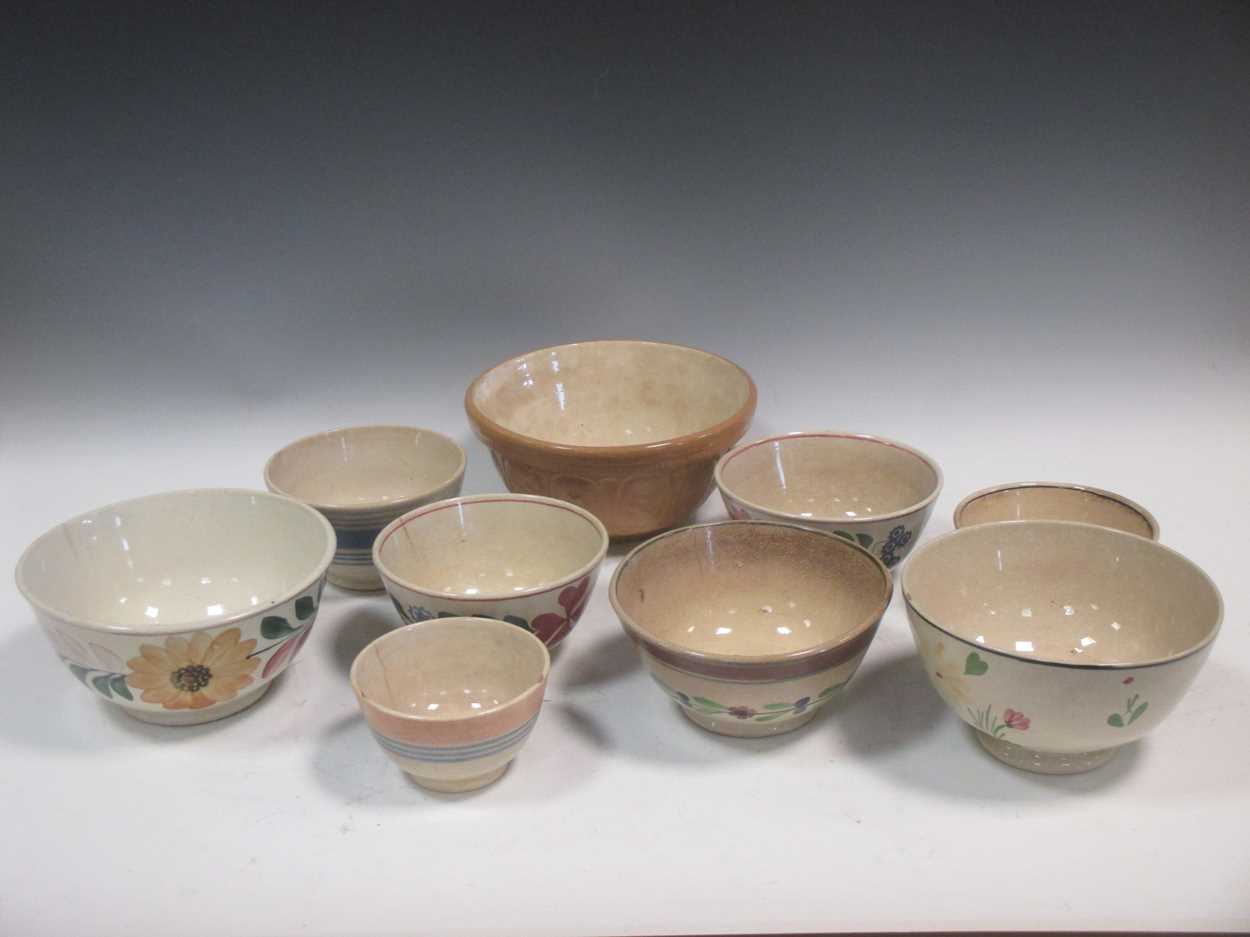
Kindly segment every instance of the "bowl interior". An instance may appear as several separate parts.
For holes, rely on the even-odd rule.
[[[542,680],[548,661],[540,642],[510,624],[469,619],[445,619],[402,628],[387,635],[367,647],[353,665],[352,681],[358,692],[378,705],[403,714],[430,718],[471,716],[513,701]]]
[[[904,592],[919,614],[960,638],[1021,657],[1075,664],[1136,664],[1169,658],[1197,648],[1217,630],[1222,608],[1217,591],[1206,575],[1188,560],[1154,542],[1103,527],[1052,521],[1017,521],[964,528],[927,545],[912,555],[904,575]]]
[[[277,452],[267,467],[266,479],[276,490],[317,506],[348,508],[390,503],[420,497],[445,485],[463,468],[464,458],[461,448],[442,434],[409,427],[379,426],[354,428],[316,435],[296,442]]]
[[[571,506],[549,501],[502,495],[479,499],[455,499],[421,511],[416,516],[405,518],[384,539],[377,554],[385,574],[415,589],[463,597],[502,597],[542,587],[569,578],[602,557],[607,544],[605,532],[592,519]]]
[[[324,520],[308,507],[269,494],[236,490],[200,490],[155,495],[108,507],[61,524],[38,539],[20,561],[18,581],[31,598],[65,617],[97,624],[150,631],[175,630],[187,624],[211,624],[213,620],[263,608],[308,585],[329,560],[335,537]]]
[[[1117,498],[1089,490],[1053,485],[1028,485],[988,492],[965,503],[959,511],[957,526],[964,527],[1009,520],[1062,520],[1088,523],[1120,530],[1153,539],[1155,534],[1150,521],[1137,510]]]
[[[939,481],[938,474],[924,459],[910,451],[880,440],[832,434],[816,434],[784,437],[749,445],[729,455],[720,469],[720,482],[731,495],[770,511],[799,518],[860,520],[901,511],[918,505],[936,491]]]
[[[731,362],[706,352],[686,347],[638,341],[596,341],[543,349],[506,362],[487,372],[474,387],[472,401],[489,420],[519,435],[553,443],[580,446],[620,446],[645,444],[700,432],[732,418],[750,399],[751,385],[746,373]]]
[[[892,588],[888,576],[867,553],[832,536],[782,525],[747,523],[724,523],[689,528],[656,538],[637,550],[623,565],[615,581],[615,597],[620,608],[640,631],[672,646],[721,658],[796,654],[852,635],[883,612]]]

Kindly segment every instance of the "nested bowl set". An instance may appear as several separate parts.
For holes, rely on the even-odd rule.
[[[608,584],[608,600],[660,691],[692,722],[713,732],[748,738],[793,731],[847,690],[893,596],[896,569],[917,650],[936,693],[994,757],[1019,769],[1058,774],[1092,770],[1158,725],[1181,699],[1208,655],[1222,619],[1220,592],[1199,567],[1159,542],[1159,524],[1145,508],[1111,491],[1068,483],[1024,482],[978,490],[957,504],[952,532],[917,545],[943,485],[938,463],[911,446],[871,434],[796,431],[742,443],[756,407],[756,385],[741,367],[715,354],[672,344],[623,340],[583,342],[529,352],[489,369],[469,385],[464,404],[471,427],[489,450],[508,491],[460,497],[467,457],[455,440],[432,430],[400,426],[355,427],[303,438],[274,453],[262,471],[268,492],[228,489],[168,492],[114,504],[64,522],[37,539],[17,562],[16,581],[60,659],[88,690],[142,720],[171,726],[228,717],[257,701],[310,639],[326,579],[345,590],[385,590],[403,624],[362,649],[350,670],[350,685],[381,750],[419,783],[438,792],[480,789],[503,774],[538,720],[555,647],[573,636],[612,540],[642,540],[618,564]],[[683,527],[715,487],[730,520]]]

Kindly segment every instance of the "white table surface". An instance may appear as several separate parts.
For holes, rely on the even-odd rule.
[[[1092,774],[1057,779],[1018,772],[991,759],[930,688],[913,650],[898,592],[848,694],[798,733],[760,742],[722,739],[688,724],[645,675],[606,601],[612,553],[582,621],[556,656],[546,705],[526,748],[501,782],[473,796],[433,796],[410,784],[372,742],[345,678],[354,653],[397,621],[387,599],[327,590],[315,631],[297,663],[253,710],[202,728],[154,728],[129,719],[83,689],[56,659],[15,588],[0,589],[0,935],[589,934],[935,928],[1250,928],[1250,240],[1244,20],[1230,5],[978,7],[961,23],[948,8],[896,5],[736,5],[714,11],[659,4],[637,14],[465,16],[464,27],[328,17],[209,18],[184,31],[71,19],[23,34],[5,107],[6,179],[0,267],[0,568],[51,525],[109,502],[166,489],[260,485],[263,460],[285,442],[321,429],[378,421],[422,425],[455,434],[470,452],[465,493],[497,491],[501,481],[466,425],[460,398],[473,375],[505,356],[565,340],[620,335],[685,342],[729,355],[755,375],[761,395],[752,433],[839,427],[900,438],[935,456],[946,484],[923,540],[949,530],[952,506],[971,489],[1018,479],[1072,480],[1122,491],[1156,513],[1164,542],[1202,565],[1224,592],[1225,627],[1190,694],[1153,735]],[[710,499],[699,518],[724,516]]]

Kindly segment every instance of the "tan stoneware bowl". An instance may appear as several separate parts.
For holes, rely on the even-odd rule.
[[[460,792],[479,789],[498,779],[523,745],[538,718],[551,662],[545,645],[531,634],[500,621],[470,618],[451,618],[412,624],[382,636],[363,649],[352,664],[349,678],[367,723],[384,752],[419,784],[435,791]]]
[[[866,652],[892,594],[892,576],[875,556],[832,535],[789,525],[748,521],[731,521],[689,527],[662,534],[638,547],[619,565],[610,585],[610,598],[627,634],[637,645],[649,673],[686,716],[701,727],[725,735],[751,737],[782,733],[801,727],[849,681]]]
[[[507,493],[449,499],[405,514],[382,531],[374,545],[374,561],[397,610],[407,623],[439,617],[470,616],[501,619],[536,634],[547,646],[556,646],[576,626],[591,595],[609,543],[602,523],[586,509],[555,499]]]
[[[345,589],[366,591],[382,589],[382,582],[372,562],[372,544],[383,527],[413,508],[459,494],[466,465],[466,454],[453,439],[430,430],[401,426],[376,425],[342,429],[302,438],[274,454],[265,465],[264,478],[269,490],[297,499],[317,509],[330,521],[336,533],[337,547],[328,580]]]
[[[1106,763],[1120,748],[1152,731],[1179,702],[1206,659],[1222,618],[1222,602],[1214,583],[1191,561],[1149,539],[1100,526],[1062,521],[1011,521],[967,527],[929,542],[913,555],[901,579],[913,634],[932,684],[951,709],[975,729],[978,740],[994,756],[1012,766],[1042,773],[1063,774],[1085,771]]]
[[[770,437],[739,446],[725,455],[716,466],[715,479],[731,518],[781,521],[831,533],[867,549],[891,568],[904,558],[917,541],[942,487],[942,474],[934,460],[905,444],[875,436],[835,432],[799,432]]]
[[[1066,520],[1113,528],[1155,540],[1159,540],[1159,527],[1153,515],[1142,506],[1116,493],[1084,485],[1050,482],[1024,482],[1001,485],[980,490],[964,498],[954,510],[954,525],[957,529],[980,524],[1011,520]]]
[[[231,489],[201,489],[158,494],[117,503],[66,521],[39,537],[22,555],[16,569],[16,583],[65,666],[89,690],[142,721],[166,725],[191,725],[230,716],[257,701],[281,672],[292,663],[312,631],[335,542],[330,524],[316,511],[291,499],[263,492]]]
[[[756,388],[745,370],[718,355],[683,346],[642,341],[614,340],[576,343],[538,350],[503,362],[482,374],[468,388],[465,404],[470,424],[489,449],[509,490],[544,495],[578,503],[598,516],[612,537],[636,537],[681,524],[711,492],[711,474],[717,458],[743,436],[756,407]]]

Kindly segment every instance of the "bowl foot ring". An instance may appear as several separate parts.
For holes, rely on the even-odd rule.
[[[413,773],[409,772],[411,779],[420,786],[429,790],[442,793],[460,793],[474,791],[485,787],[497,781],[506,771],[511,763],[509,760],[502,765],[483,774],[468,778],[444,779],[437,779],[419,776]]]
[[[974,730],[977,739],[985,750],[997,759],[1015,768],[1041,774],[1056,775],[1078,774],[1093,770],[1106,764],[1114,757],[1119,749],[1113,748],[1075,753],[1058,753],[1037,751],[1004,739],[996,738],[982,731]]]

